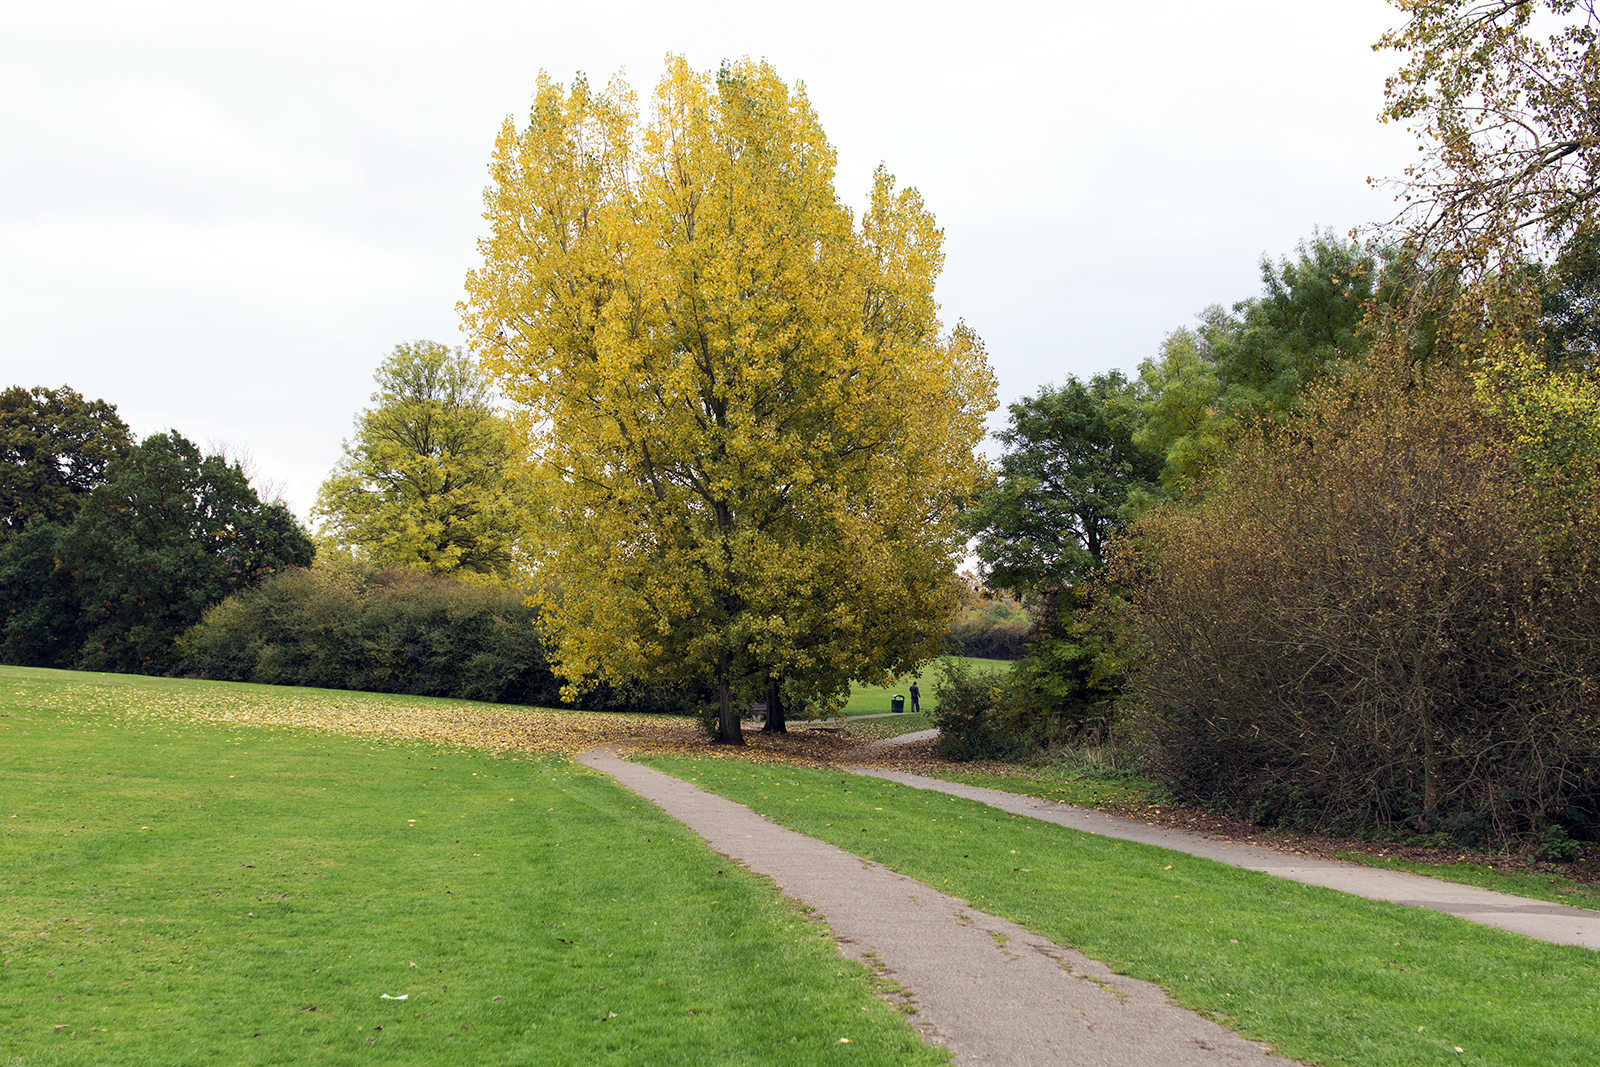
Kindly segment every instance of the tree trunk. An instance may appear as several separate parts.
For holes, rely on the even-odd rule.
[[[1423,778],[1421,825],[1423,832],[1434,830],[1438,807],[1438,772],[1431,695],[1423,681],[1420,665],[1412,665],[1410,682],[1410,701],[1415,709],[1414,716],[1420,729]]]
[[[733,703],[730,678],[730,657],[725,653],[719,657],[717,668],[717,678],[720,704],[718,734],[713,743],[744,746],[739,713]]]
[[[781,684],[776,681],[769,681],[766,694],[767,714],[763,732],[774,733],[787,733],[785,713],[780,701]]]
[[[1438,779],[1437,756],[1432,720],[1432,716],[1425,711],[1423,717],[1423,791],[1422,804],[1424,823],[1422,828],[1426,831],[1434,830],[1438,809]]]

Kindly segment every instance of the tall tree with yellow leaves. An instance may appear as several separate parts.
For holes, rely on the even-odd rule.
[[[522,464],[508,426],[496,412],[490,386],[471,357],[436,342],[424,340],[398,345],[375,372],[374,406],[357,415],[355,439],[345,442],[345,456],[320,488],[313,514],[320,520],[323,542],[374,565],[436,573],[510,576],[516,563],[516,545],[525,519],[520,509],[527,491]]]
[[[953,521],[955,505],[975,489],[984,469],[973,453],[995,390],[980,341],[964,327],[942,336],[932,286],[942,263],[941,234],[919,196],[880,169],[859,221],[833,190],[835,156],[800,86],[788,87],[768,64],[743,61],[708,76],[670,58],[647,116],[621,81],[597,94],[580,78],[568,90],[542,75],[526,128],[507,120],[496,145],[485,203],[491,228],[461,310],[474,348],[518,410],[517,425],[539,463],[544,624],[551,654],[569,683],[716,680],[719,741],[741,744],[736,698],[781,690],[790,702],[836,698],[854,678],[877,678],[937,653],[954,601],[948,579],[963,543]]]

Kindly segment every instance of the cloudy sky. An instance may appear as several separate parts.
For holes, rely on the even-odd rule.
[[[1375,121],[1393,58],[1369,47],[1400,15],[1382,0],[1310,4],[1273,0],[1147,0],[1143,4],[824,0],[803,5],[615,0],[611,4],[346,2],[0,2],[0,385],[62,385],[113,402],[138,435],[175,428],[195,441],[247,451],[303,518],[372,389],[371,371],[400,340],[461,341],[455,306],[482,232],[481,198],[492,141],[503,118],[524,113],[541,68],[563,82],[580,70],[601,85],[620,70],[645,97],[671,51],[703,70],[740,55],[769,59],[787,80],[803,82],[839,155],[840,194],[859,207],[878,162],[923,193],[945,231],[947,263],[939,292],[947,323],[963,318],[986,339],[1005,403],[1071,376],[1134,366],[1202,308],[1258,293],[1261,255],[1282,256],[1319,226],[1341,231],[1390,216],[1393,196],[1366,183],[1399,172],[1416,148],[1405,131]]]

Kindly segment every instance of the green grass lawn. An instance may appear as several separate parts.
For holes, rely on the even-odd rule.
[[[1490,859],[1483,857],[1449,863],[1423,863],[1352,852],[1340,852],[1339,859],[1386,869],[1403,870],[1506,893],[1593,909],[1600,909],[1600,888],[1557,875],[1535,871],[1497,867]]]
[[[710,851],[693,834],[601,776],[557,759],[513,759],[419,743],[339,737],[304,729],[166,722],[159,706],[193,696],[197,683],[123,678],[81,701],[95,677],[0,669],[0,1063],[13,1065],[406,1064],[687,1064],[944,1063],[946,1054],[923,1044],[859,966],[841,960],[829,936],[760,880]],[[283,699],[315,704],[314,693],[285,689]]]
[[[899,694],[905,698],[905,709],[910,713],[909,685],[914,681],[918,682],[922,711],[927,712],[937,711],[937,699],[934,693],[935,682],[940,676],[938,667],[939,661],[933,661],[916,675],[908,675],[888,687],[857,684],[852,689],[850,698],[842,712],[848,716],[891,712],[892,695]],[[975,672],[998,672],[1010,669],[1010,661],[984,659],[969,657],[947,657],[970,666]]]
[[[1019,765],[999,770],[955,770],[931,768],[922,771],[942,779],[1086,807],[1125,810],[1125,805],[1162,804],[1165,793],[1156,783],[1136,775],[1125,777],[1104,775],[1071,759],[1044,766]],[[1436,863],[1399,859],[1352,851],[1337,851],[1337,857],[1350,862],[1415,873],[1510,894],[1600,910],[1600,888],[1562,876],[1507,864],[1496,865],[1491,857],[1480,856]]]
[[[1073,831],[941,794],[836,773],[720,760],[651,759],[652,764],[747,805],[784,825],[847,848],[1109,963],[1118,971],[1158,983],[1179,1003],[1207,1013],[1288,1056],[1328,1065],[1496,1064],[1537,1066],[1600,1063],[1600,954],[1577,947],[1551,945],[1424,910],[1371,901],[1146,846]]]
[[[1021,765],[1001,771],[989,770],[934,770],[932,774],[946,780],[1091,808],[1114,806],[1147,801],[1159,792],[1154,782],[1138,777],[1119,777],[1102,774],[1068,763],[1039,767]]]

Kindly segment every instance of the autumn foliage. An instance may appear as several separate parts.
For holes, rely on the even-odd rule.
[[[950,580],[965,543],[953,522],[955,505],[977,488],[983,467],[973,453],[995,390],[980,340],[964,327],[943,333],[934,294],[943,238],[920,196],[880,168],[859,218],[835,194],[834,153],[801,86],[787,86],[768,64],[742,61],[705,75],[672,58],[647,109],[620,80],[598,94],[581,79],[565,90],[542,75],[525,128],[507,120],[496,145],[485,203],[489,232],[462,308],[470,341],[510,403],[539,480],[530,557],[545,580],[542,623],[552,658],[574,693],[596,680],[680,685],[716,681],[720,741],[742,744],[737,708],[745,699],[824,706],[842,699],[852,680],[893,676],[938,653],[956,603]]]
[[[1129,590],[1147,646],[1134,685],[1155,742],[1155,769],[1181,798],[1292,826],[1383,826],[1452,831],[1465,844],[1483,833],[1577,835],[1594,828],[1600,785],[1596,684],[1600,679],[1600,615],[1594,610],[1600,561],[1600,507],[1573,486],[1594,483],[1584,462],[1558,468],[1543,464],[1516,422],[1485,411],[1469,375],[1453,370],[1419,371],[1390,343],[1361,372],[1322,382],[1288,424],[1261,423],[1244,434],[1204,500],[1189,506],[1162,505],[1136,521],[1116,558],[1116,574]]]

